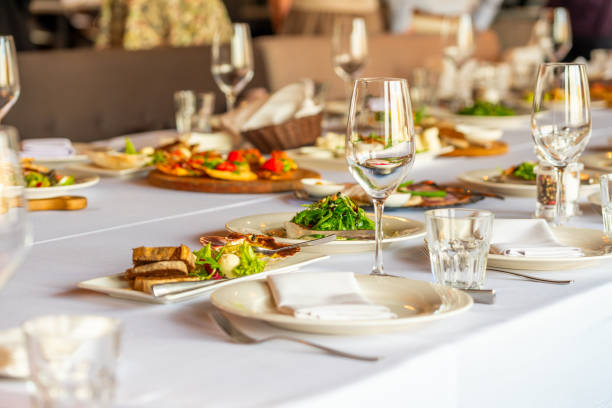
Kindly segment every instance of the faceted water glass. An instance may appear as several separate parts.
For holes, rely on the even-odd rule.
[[[463,289],[472,288],[480,288],[484,285],[487,259],[494,216],[491,212],[483,210],[465,209],[436,209],[425,212],[427,235],[427,243],[433,275],[437,283]]]

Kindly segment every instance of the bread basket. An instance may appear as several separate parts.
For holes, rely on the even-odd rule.
[[[299,118],[293,118],[280,124],[267,126],[260,128],[247,130],[242,132],[243,138],[257,148],[263,153],[268,153],[274,150],[282,150],[291,149],[307,145],[312,145],[321,134],[323,113]]]

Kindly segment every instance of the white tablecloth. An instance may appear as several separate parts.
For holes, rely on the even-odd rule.
[[[468,312],[400,333],[358,337],[298,334],[298,336],[354,352],[385,356],[378,364],[339,359],[295,344],[276,342],[252,346],[232,344],[209,320],[206,313],[211,307],[207,297],[176,305],[152,305],[127,301],[75,289],[76,281],[121,272],[130,264],[131,247],[144,246],[185,244],[197,248],[199,235],[222,230],[227,220],[248,214],[296,210],[298,203],[290,194],[240,196],[178,192],[149,187],[143,179],[123,180],[102,179],[100,185],[86,192],[90,205],[85,211],[31,213],[37,242],[16,275],[0,294],[0,330],[12,327],[33,316],[48,313],[92,313],[119,317],[124,323],[117,407],[317,407],[372,406],[378,402],[393,407],[612,407],[612,355],[608,346],[612,337],[612,273],[609,263],[582,270],[541,273],[544,277],[573,278],[576,284],[564,286],[533,283],[490,271],[486,286],[497,289],[498,299],[496,305],[476,305]],[[414,171],[412,178],[449,182],[464,170],[492,167],[504,167],[534,157],[529,132],[507,132],[504,139],[511,143],[510,153],[500,157],[442,159]],[[428,262],[420,252],[421,240],[390,247],[384,254],[387,272],[421,280],[432,280]],[[509,198],[503,201],[487,199],[471,206],[493,210],[498,217],[531,217],[535,199]],[[352,270],[368,274],[373,253],[339,255],[307,268],[314,271]],[[0,407],[28,407],[26,384],[18,381],[0,380]],[[592,145],[604,145],[612,131],[612,113],[595,112]],[[585,202],[582,207],[584,215],[571,221],[570,225],[601,229],[601,216]],[[249,333],[259,337],[283,331],[265,324],[238,318],[234,321]],[[397,210],[393,214],[423,220],[422,210]],[[348,174],[324,171],[325,177],[341,181],[351,180]]]

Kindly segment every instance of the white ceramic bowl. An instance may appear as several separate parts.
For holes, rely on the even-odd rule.
[[[316,197],[325,197],[339,192],[344,189],[344,184],[322,179],[312,178],[305,178],[301,180],[302,186],[304,191],[311,196]]]

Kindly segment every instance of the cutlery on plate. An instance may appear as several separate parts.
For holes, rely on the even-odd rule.
[[[152,296],[158,297],[181,292],[185,292],[205,287],[213,286],[220,283],[227,281],[229,279],[219,279],[215,280],[190,281],[182,282],[177,282],[162,284],[152,285]]]
[[[513,270],[497,268],[498,267],[487,267],[487,270],[489,270],[508,274],[520,277],[537,282],[565,285],[571,284],[575,281],[572,280],[564,280],[550,279],[540,278],[535,276],[517,272]]]
[[[326,236],[322,238],[317,239],[309,240],[291,245],[276,249],[271,249],[255,246],[253,248],[254,252],[260,253],[266,255],[272,255],[288,250],[302,247],[319,245],[335,241],[336,239],[336,234],[332,234]]]
[[[216,310],[212,310],[209,314],[213,320],[234,342],[242,344],[257,344],[273,340],[284,340],[291,341],[314,347],[333,355],[364,361],[378,361],[380,357],[358,355],[345,352],[301,339],[283,335],[275,335],[260,339],[256,339],[247,335],[230,322],[222,313]]]

